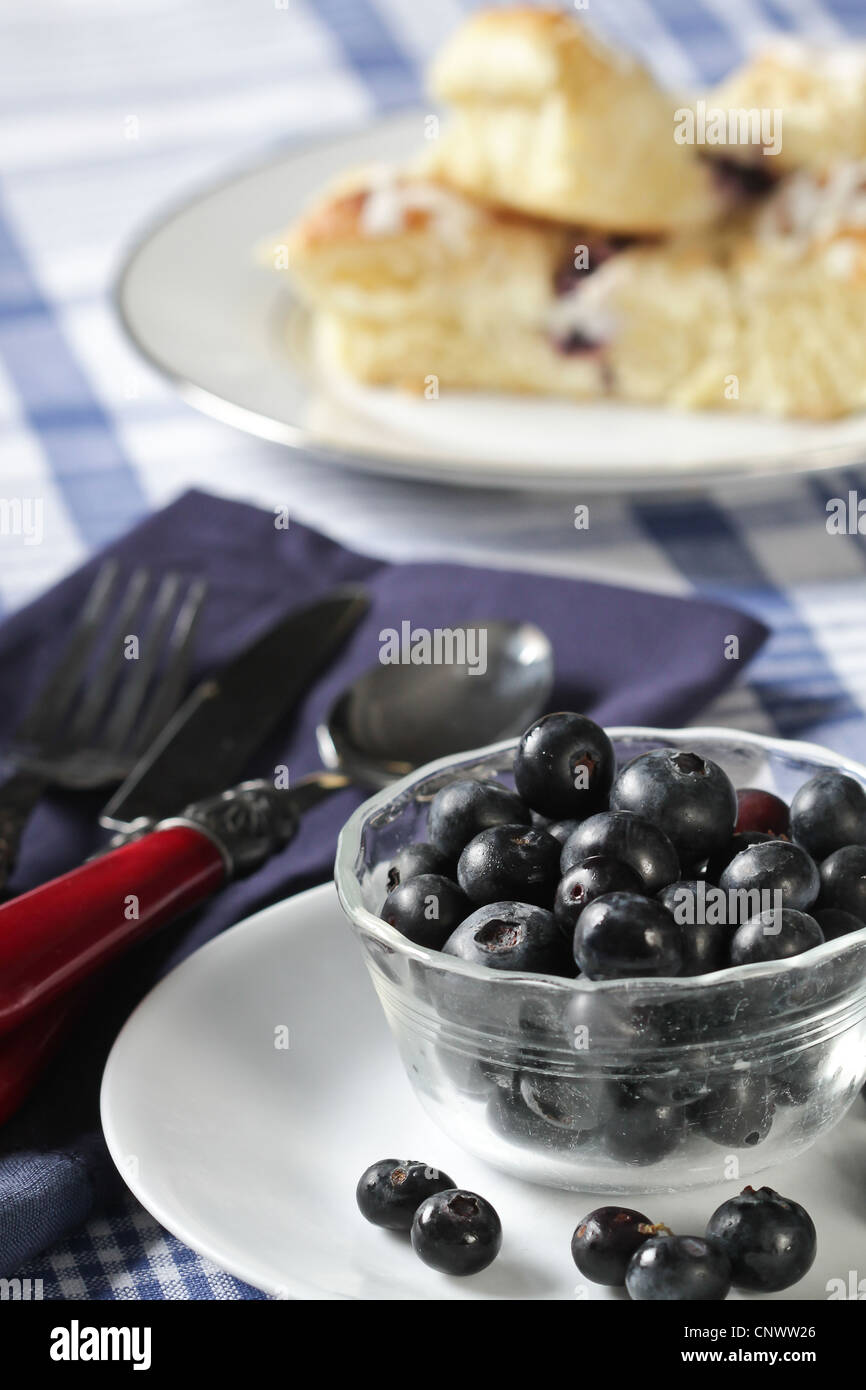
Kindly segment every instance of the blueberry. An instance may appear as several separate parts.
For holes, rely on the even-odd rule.
[[[558,842],[562,847],[578,827],[581,822],[575,819],[564,819],[566,820],[549,821],[544,827]]]
[[[431,842],[448,859],[457,860],[464,846],[481,831],[497,825],[530,825],[530,811],[514,793],[499,783],[472,779],[461,779],[447,785],[437,792],[430,805],[428,817],[428,834]]]
[[[547,907],[551,906],[559,876],[560,847],[557,841],[544,830],[520,825],[502,825],[480,832],[464,847],[458,862],[457,876],[461,888],[471,902],[479,904],[516,900]]]
[[[791,803],[791,831],[793,838],[817,860],[822,860],[839,848],[849,845],[866,845],[866,791],[856,780],[840,772],[826,769],[816,774],[799,788]]]
[[[435,950],[440,950],[454,930],[472,911],[472,905],[457,885],[447,878],[437,874],[421,874],[402,883],[389,894],[381,910],[382,919],[416,944]]]
[[[610,1156],[629,1165],[642,1166],[654,1164],[676,1150],[685,1141],[687,1125],[684,1109],[677,1105],[653,1103],[626,1086],[621,1088],[613,1112],[606,1122],[603,1131],[604,1148]]]
[[[715,155],[706,162],[714,184],[725,203],[735,206],[761,199],[776,186],[777,175],[763,166],[772,161],[763,160],[763,165],[745,164],[727,157],[719,157]]]
[[[680,879],[665,886],[654,896],[682,925],[696,921],[700,914],[701,890],[700,881],[695,879],[687,880]]]
[[[772,1086],[768,1076],[743,1070],[723,1080],[713,1080],[711,1092],[695,1108],[695,1119],[702,1134],[713,1142],[723,1146],[752,1148],[762,1142],[768,1135],[772,1126],[775,1110]]]
[[[615,1096],[611,1083],[599,1077],[558,1076],[535,1072],[526,1072],[520,1077],[519,1088],[521,1098],[532,1113],[558,1129],[580,1132],[590,1132],[598,1129],[611,1111]]]
[[[731,963],[730,953],[731,945],[731,929],[725,924],[712,924],[704,922],[685,926],[682,930],[682,967],[680,972],[682,976],[695,977],[716,972],[729,967]]]
[[[671,914],[681,929],[682,967],[680,974],[686,976],[697,976],[726,968],[730,963],[730,946],[732,933],[727,921],[708,920],[707,895],[696,880],[682,880],[667,886],[657,895],[657,899]]]
[[[427,1265],[443,1273],[461,1276],[477,1273],[489,1266],[500,1251],[502,1240],[501,1222],[494,1208],[484,1198],[465,1190],[453,1188],[428,1197],[417,1210],[411,1229],[411,1241],[414,1250]]]
[[[605,808],[615,771],[615,756],[612,743],[602,728],[583,715],[567,712],[558,712],[544,716],[531,725],[520,740],[514,759],[514,777],[517,790],[525,802],[536,810],[555,819],[572,818],[581,819]]]
[[[486,1098],[494,1088],[500,1085],[509,1086],[513,1085],[513,1069],[488,1063],[456,1047],[439,1043],[435,1048],[438,1063],[447,1080],[464,1094],[478,1098]]]
[[[820,867],[820,902],[822,907],[839,909],[866,921],[866,846],[852,844],[836,850],[823,860]]]
[[[372,1224],[392,1230],[409,1231],[418,1208],[426,1199],[439,1192],[454,1188],[453,1180],[445,1174],[416,1161],[402,1163],[395,1159],[386,1159],[373,1164],[363,1174],[357,1185],[356,1200],[362,1215]]]
[[[574,957],[582,972],[592,980],[678,975],[682,968],[682,931],[663,904],[634,893],[611,893],[597,899],[584,910],[577,922],[574,935]]]
[[[695,863],[711,855],[729,840],[733,832],[737,814],[736,794],[730,779],[717,764],[692,752],[669,749],[657,749],[635,758],[618,775],[611,793],[611,810],[630,811],[648,819],[667,835],[684,863]]]
[[[609,1286],[623,1286],[629,1262],[634,1254],[655,1231],[649,1218],[632,1209],[612,1206],[596,1208],[581,1220],[574,1232],[571,1244],[572,1257],[580,1273],[593,1282]]]
[[[554,913],[563,928],[571,935],[578,918],[586,906],[600,896],[617,891],[639,894],[643,893],[643,883],[638,873],[630,865],[610,857],[601,855],[591,857],[570,869],[559,882],[554,900]]]
[[[733,966],[785,959],[811,949],[823,942],[824,938],[820,927],[812,916],[794,909],[784,909],[778,913],[771,909],[751,918],[737,929],[732,938],[730,952]]]
[[[724,847],[710,856],[706,864],[705,875],[706,879],[712,883],[718,884],[723,872],[738,854],[755,844],[766,842],[773,838],[765,832],[753,831],[746,831],[734,834]]]
[[[564,1030],[574,1050],[579,1053],[590,1052],[594,1049],[616,1050],[629,1049],[635,1046],[654,1047],[662,1045],[663,1040],[659,1032],[658,1021],[647,1008],[635,1005],[622,993],[611,993],[585,989],[574,989],[566,1005],[563,1020]]]
[[[574,969],[568,947],[552,913],[540,907],[524,903],[503,901],[477,908],[454,932],[443,947],[445,953],[476,964],[498,970],[515,971],[531,971],[574,976]]]
[[[439,874],[448,877],[453,874],[453,864],[434,845],[424,842],[416,842],[403,847],[388,865],[386,877],[386,888],[389,893],[407,880],[420,875]]]
[[[731,1287],[731,1262],[726,1252],[713,1240],[696,1236],[659,1235],[651,1238],[641,1245],[632,1257],[627,1270],[625,1283],[630,1299],[638,1301],[720,1301],[725,1299]]]
[[[779,902],[782,907],[805,911],[816,901],[820,885],[818,868],[803,848],[783,840],[770,840],[745,849],[732,860],[720,877],[720,887],[727,893],[749,894],[748,906],[742,897],[738,900],[741,906],[737,919],[741,921]],[[760,894],[781,894],[781,899],[763,899]]]
[[[697,1056],[690,1058],[687,1070],[673,1064],[665,1071],[650,1070],[644,1065],[635,1066],[634,1077],[625,1083],[634,1095],[655,1105],[667,1107],[690,1106],[705,1097],[709,1093],[708,1072],[708,1062]]]
[[[559,1154],[567,1154],[580,1148],[593,1138],[594,1131],[584,1130],[570,1130],[544,1116],[538,1106],[532,1110],[526,1103],[519,1089],[500,1088],[494,1091],[489,1098],[486,1114],[488,1123],[493,1130],[515,1144],[534,1147],[542,1146]]]
[[[866,921],[843,909],[830,907],[816,909],[812,914],[822,931],[825,941],[834,940],[849,933],[863,929],[866,925]]]
[[[572,329],[559,336],[553,336],[551,340],[555,350],[565,356],[576,356],[594,353],[604,346],[603,339],[591,336],[578,329]]]
[[[790,828],[790,813],[788,805],[779,797],[767,791],[751,788],[743,788],[736,791],[738,811],[735,832],[762,832],[772,836],[787,836]]]
[[[590,857],[601,856],[611,857],[627,864],[640,875],[646,893],[653,894],[680,877],[680,867],[677,853],[668,838],[654,825],[640,816],[626,813],[603,813],[587,818],[569,838],[563,848],[560,863],[562,874]]]
[[[812,1045],[792,1060],[787,1058],[773,1069],[776,1102],[783,1106],[804,1106],[821,1094],[827,1083],[825,1079],[828,1066],[828,1050],[826,1045]]]
[[[737,1288],[763,1293],[777,1292],[795,1284],[808,1272],[815,1258],[817,1244],[814,1224],[802,1206],[767,1187],[757,1189],[746,1187],[739,1195],[722,1204],[713,1214],[707,1224],[707,1235],[721,1243],[731,1261],[733,1282]]]

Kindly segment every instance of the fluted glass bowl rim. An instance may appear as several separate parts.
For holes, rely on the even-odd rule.
[[[334,879],[341,906],[355,929],[362,930],[387,948],[408,959],[447,972],[491,983],[492,972],[501,980],[504,974],[415,944],[365,906],[356,869],[361,859],[364,833],[369,823],[394,801],[411,792],[414,787],[450,769],[481,762],[515,750],[520,740],[513,738],[434,760],[384,788],[359,806],[345,824],[338,839]],[[583,976],[574,979],[540,972],[507,971],[508,982],[551,986],[560,991],[596,991],[614,995],[633,991],[636,987],[686,993],[709,992],[737,980],[774,980],[797,976],[822,961],[844,958],[856,945],[866,945],[866,926],[785,960],[734,966],[700,976],[671,976],[592,981]],[[750,747],[781,758],[814,762],[854,777],[866,790],[866,766],[815,743],[780,738],[718,726],[693,726],[670,728],[634,725],[605,726],[612,742],[632,740],[638,742],[695,740]],[[861,986],[866,993],[866,975]]]

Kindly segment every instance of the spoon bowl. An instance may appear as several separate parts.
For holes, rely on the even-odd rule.
[[[458,662],[381,664],[362,675],[337,698],[317,732],[320,756],[328,769],[340,769],[353,781],[379,789],[430,761],[518,735],[546,708],[553,685],[554,661],[550,640],[533,623],[493,620],[472,624],[477,660]]]

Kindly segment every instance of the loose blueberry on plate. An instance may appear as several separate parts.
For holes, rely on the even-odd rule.
[[[408,879],[386,897],[381,914],[382,920],[419,946],[426,946],[432,951],[440,951],[453,931],[472,910],[472,905],[455,883],[439,874],[420,874],[415,878]]]
[[[731,1262],[733,1283],[737,1288],[760,1293],[778,1292],[795,1284],[808,1272],[815,1258],[817,1243],[815,1227],[809,1215],[802,1206],[767,1187],[756,1190],[748,1186],[737,1196],[722,1204],[713,1214],[707,1224],[707,1236],[721,1243]]]
[[[585,716],[569,712],[558,712],[544,716],[531,725],[521,738],[514,759],[515,786],[522,799],[534,809],[554,819],[583,818],[605,808],[615,770],[615,755],[611,741],[603,729]]]
[[[826,907],[817,909],[811,914],[821,928],[825,941],[835,940],[842,936],[862,929],[866,925],[866,921],[854,915],[850,912],[839,908]]]
[[[416,1161],[403,1163],[395,1159],[385,1159],[373,1164],[362,1174],[356,1189],[357,1204],[362,1215],[373,1224],[390,1230],[409,1231],[420,1204],[435,1194],[454,1187],[453,1180],[445,1174]]]
[[[561,848],[558,842],[544,830],[520,825],[495,826],[478,834],[465,846],[458,861],[457,876],[461,888],[471,902],[477,904],[516,900],[548,907],[552,903],[559,877],[559,863]]]
[[[564,930],[571,934],[581,913],[588,904],[600,896],[619,891],[642,895],[643,883],[638,873],[629,865],[608,856],[593,856],[569,870],[560,881],[556,890],[554,905],[554,913]]]
[[[564,844],[559,867],[562,874],[591,857],[604,856],[616,859],[630,866],[640,875],[645,893],[652,895],[680,877],[680,865],[676,851],[667,836],[648,820],[630,813],[603,812],[586,819]]]
[[[852,844],[838,849],[825,858],[820,867],[820,903],[822,907],[839,909],[861,919],[866,919],[866,846]]]
[[[730,964],[730,947],[732,931],[726,921],[707,921],[706,895],[701,895],[697,880],[684,880],[667,886],[657,895],[657,899],[671,914],[681,929],[682,966],[679,974],[685,976],[697,976],[722,969]]]
[[[613,1206],[596,1208],[582,1219],[575,1230],[571,1242],[571,1251],[574,1262],[581,1274],[594,1283],[609,1286],[624,1286],[629,1261],[642,1244],[654,1234],[655,1228],[648,1217],[632,1209]]]
[[[707,859],[704,877],[713,884],[718,884],[723,872],[737,855],[753,845],[769,841],[772,837],[768,833],[757,831],[745,831],[733,835],[726,845]]]
[[[775,837],[788,836],[790,825],[790,813],[788,805],[780,798],[772,793],[763,790],[751,788],[743,788],[736,791],[738,811],[735,829],[737,833],[759,831]]]
[[[411,1229],[411,1241],[414,1250],[426,1264],[442,1273],[464,1276],[480,1272],[491,1264],[501,1248],[502,1232],[500,1219],[491,1204],[477,1194],[461,1189],[440,1191],[423,1202],[417,1210]]]
[[[626,1274],[625,1283],[630,1299],[637,1301],[720,1301],[725,1299],[731,1287],[731,1262],[726,1252],[713,1240],[696,1236],[659,1235],[651,1238],[641,1245],[631,1259]]]
[[[683,1107],[667,1104],[656,1104],[645,1099],[626,1086],[621,1086],[613,1112],[604,1125],[603,1136],[604,1148],[610,1157],[630,1165],[641,1166],[654,1164],[676,1150],[684,1142],[687,1132],[687,1120]]]
[[[530,971],[574,976],[574,969],[568,946],[552,913],[540,907],[525,903],[504,901],[479,907],[457,927],[443,947],[445,953],[475,964],[498,970],[513,971]]]
[[[453,871],[453,864],[432,844],[425,842],[416,842],[406,846],[399,851],[388,866],[386,877],[386,888],[389,893],[410,878],[428,874],[439,874],[448,877]]]
[[[695,864],[711,855],[726,844],[733,833],[737,814],[736,792],[726,773],[716,763],[693,752],[671,749],[657,749],[635,758],[619,772],[611,792],[610,804],[613,811],[629,811],[647,818],[668,836],[683,863]]]
[[[753,1148],[762,1142],[770,1132],[775,1112],[773,1088],[769,1078],[762,1074],[745,1071],[725,1079],[713,1079],[711,1092],[696,1107],[694,1116],[701,1133],[713,1142],[724,1146]]]
[[[805,911],[816,901],[820,885],[818,868],[806,851],[799,846],[783,840],[768,840],[745,849],[731,861],[720,877],[720,886],[725,892],[756,893],[780,893],[782,907]]]
[[[530,812],[517,795],[499,783],[474,779],[461,779],[448,784],[437,792],[430,805],[428,817],[428,833],[430,841],[448,859],[456,861],[466,844],[480,832],[498,825],[530,825]]]
[[[817,773],[800,787],[791,802],[791,835],[816,860],[822,860],[836,850],[849,845],[866,845],[866,790],[851,777],[830,769],[825,769]]]
[[[683,961],[682,930],[660,902],[632,893],[609,893],[595,900],[580,915],[574,933],[574,957],[582,972],[593,980],[680,975]]]
[[[759,913],[737,928],[731,941],[730,952],[732,965],[741,965],[785,959],[802,953],[822,943],[824,939],[821,928],[813,917],[795,909],[785,908],[778,913],[772,909]]]

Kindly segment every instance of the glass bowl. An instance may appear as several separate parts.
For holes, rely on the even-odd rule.
[[[336,884],[411,1082],[423,1106],[446,1133],[466,1150],[519,1177],[551,1186],[611,1193],[674,1191],[748,1176],[802,1152],[842,1117],[866,1079],[866,928],[784,961],[733,968],[701,977],[593,982],[537,974],[493,971],[414,945],[376,916],[386,895],[385,868],[400,847],[426,837],[427,806],[438,788],[461,776],[483,777],[510,785],[516,739],[428,765],[364,803],[342,829],[336,860]],[[609,730],[620,763],[656,747],[690,749],[721,764],[737,786],[761,786],[789,800],[798,786],[820,768],[835,767],[866,785],[866,769],[819,747],[710,727],[676,730],[624,727]]]

